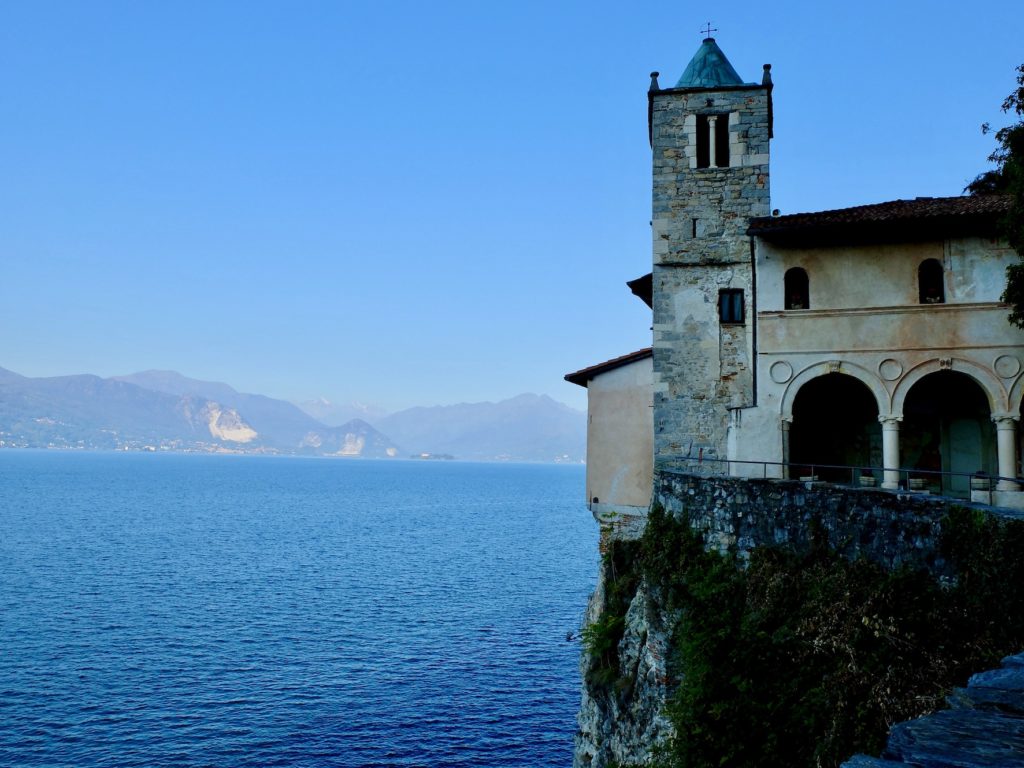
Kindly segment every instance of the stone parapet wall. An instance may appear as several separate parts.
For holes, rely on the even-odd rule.
[[[845,487],[831,484],[772,479],[749,479],[719,476],[703,476],[668,470],[655,472],[654,500],[673,514],[688,513],[694,526],[705,533],[708,546],[722,552],[733,551],[746,560],[756,546],[784,544],[804,550],[820,532],[837,552],[852,560],[862,556],[891,570],[903,566],[924,568],[940,578],[950,571],[939,550],[941,521],[952,507],[975,506],[968,502],[926,494]],[[1009,517],[1020,516],[1012,510],[981,507],[990,513]]]

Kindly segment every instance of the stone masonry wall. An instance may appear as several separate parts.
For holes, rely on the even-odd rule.
[[[825,533],[832,548],[850,560],[863,556],[891,570],[905,565],[925,569],[937,577],[948,575],[948,566],[939,552],[940,522],[952,505],[972,506],[967,502],[921,493],[899,492],[776,479],[748,479],[719,476],[708,477],[664,470],[655,474],[654,500],[672,513],[688,512],[694,525],[706,535],[707,546],[722,552],[733,551],[745,560],[756,546],[786,544],[804,550],[818,530]],[[983,507],[990,514],[1019,517],[1014,511]]]
[[[669,466],[674,458],[690,456],[725,457],[729,408],[749,405],[753,402],[752,331],[755,307],[752,286],[750,240],[745,233],[751,217],[769,215],[768,150],[768,93],[760,86],[720,89],[669,89],[652,94],[653,191],[654,409],[656,466]],[[726,168],[696,168],[696,126],[698,114],[729,115],[730,165]],[[718,290],[735,287],[744,290],[746,323],[719,327]]]

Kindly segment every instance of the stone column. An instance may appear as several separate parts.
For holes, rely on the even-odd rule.
[[[782,479],[790,479],[790,469],[789,465],[790,459],[790,429],[792,421],[792,417],[784,417],[780,418],[780,425],[782,444]]]
[[[883,465],[884,469],[882,487],[888,489],[898,489],[900,477],[899,468],[900,461],[899,438],[899,432],[902,416],[880,416],[878,418],[882,426],[883,450]]]
[[[997,431],[998,473],[1002,478],[1012,478],[1017,476],[1016,425],[1016,419],[1013,415],[999,414],[991,416]],[[1019,485],[1011,480],[1004,479],[997,482],[996,490],[1005,491],[1019,491]]]
[[[718,167],[716,147],[716,128],[717,116],[712,115],[708,116],[709,138],[709,167]]]

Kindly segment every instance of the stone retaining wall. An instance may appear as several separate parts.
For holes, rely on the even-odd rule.
[[[695,526],[705,532],[708,545],[723,552],[732,550],[745,560],[755,546],[789,544],[799,549],[807,547],[819,530],[837,552],[852,560],[863,556],[891,570],[906,565],[925,568],[938,577],[947,575],[948,567],[938,550],[941,520],[952,506],[978,507],[998,516],[1019,517],[1021,513],[923,493],[901,492],[790,480],[741,478],[696,475],[666,469],[655,473],[654,500],[673,513],[688,511]]]

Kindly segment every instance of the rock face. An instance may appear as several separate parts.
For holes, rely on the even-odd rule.
[[[641,584],[626,614],[625,631],[619,646],[619,679],[629,683],[606,693],[584,685],[578,721],[579,727],[575,745],[574,768],[603,768],[607,766],[641,764],[647,760],[652,746],[662,742],[671,727],[661,713],[666,697],[668,680],[666,660],[672,622],[657,606],[659,601]],[[590,624],[600,616],[604,600],[603,577],[589,603],[585,621]],[[592,659],[585,651],[581,657],[581,674],[585,680]]]
[[[814,536],[824,534],[835,551],[852,560],[863,557],[891,570],[906,566],[923,569],[939,579],[950,577],[950,567],[938,551],[942,520],[955,500],[922,494],[899,493],[786,480],[756,480],[703,476],[665,470],[655,473],[654,497],[670,514],[688,514],[693,525],[704,532],[706,547],[736,553],[742,563],[756,546],[783,544],[806,550]],[[595,684],[590,673],[595,662],[585,647],[581,659],[582,692],[573,768],[599,768],[647,765],[657,744],[671,737],[671,725],[662,712],[675,687],[669,657],[672,631],[679,617],[667,614],[662,596],[641,581],[626,611],[623,634],[618,646],[615,684]],[[951,698],[957,708],[971,711],[957,716],[942,713],[894,728],[888,752],[880,759],[860,757],[848,763],[849,768],[906,764],[936,766],[1024,766],[1024,656],[1008,658],[1005,670],[975,676],[968,687]],[[642,534],[646,518],[600,517],[604,553],[612,542],[636,540]],[[962,762],[925,761],[926,750],[948,749],[987,733],[997,733],[986,747],[963,746],[967,750],[992,750],[989,763],[976,755]],[[588,604],[583,626],[591,626],[603,615],[608,604],[607,565]],[[986,513],[1019,518],[1013,511],[984,508]]]
[[[666,661],[675,618],[659,607],[664,602],[641,582],[626,611],[623,636],[618,646],[617,683],[608,687],[591,684],[588,674],[594,661],[585,646],[579,662],[583,683],[573,768],[599,768],[642,764],[648,759],[652,746],[661,742],[670,733],[670,725],[662,713],[670,684]],[[631,541],[641,537],[646,517],[596,515],[601,528],[601,548],[604,553],[613,541]],[[589,626],[599,619],[607,607],[606,568],[602,568],[584,618],[584,626]]]
[[[1005,658],[1001,669],[979,673],[971,677],[966,688],[957,689],[949,698],[951,708],[914,720],[897,724],[891,731],[887,747],[881,758],[858,755],[843,764],[844,768],[897,768],[901,766],[915,766],[971,768],[1024,766],[1024,653]]]

